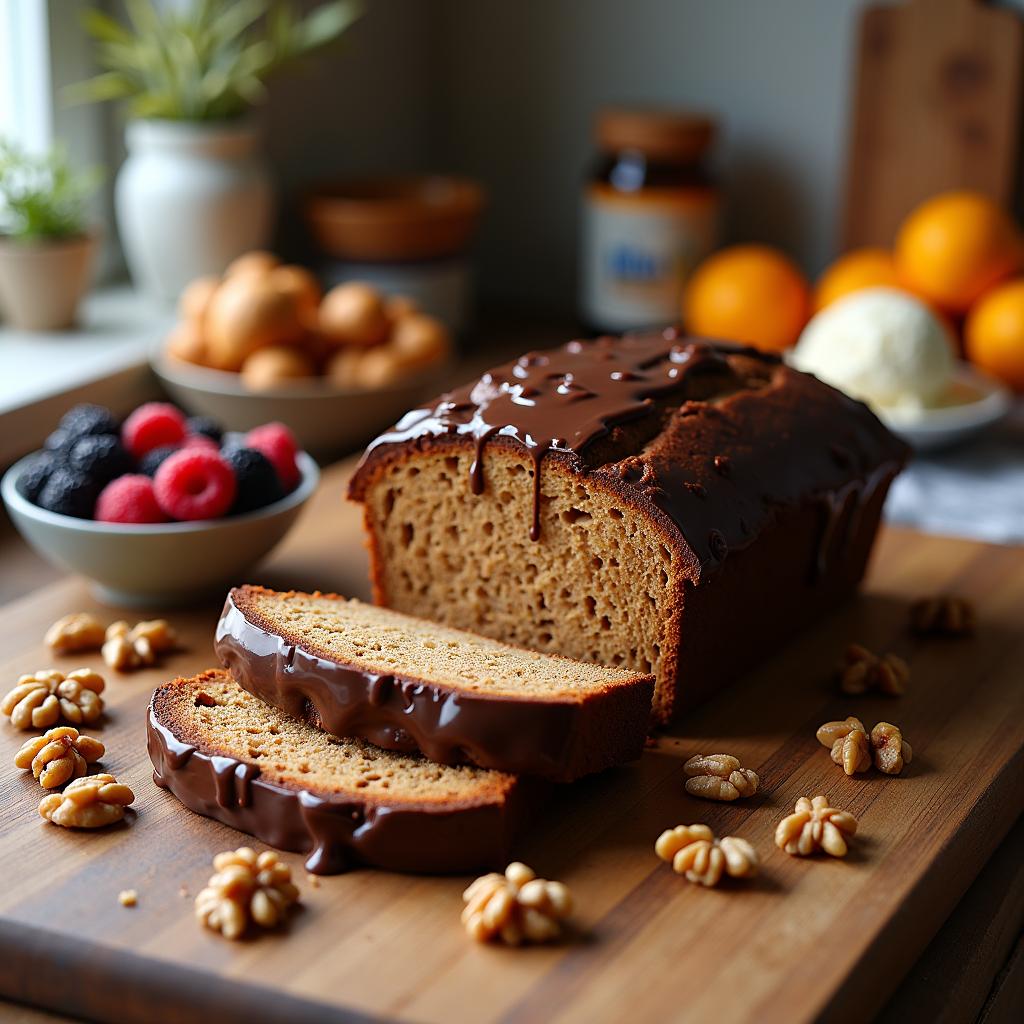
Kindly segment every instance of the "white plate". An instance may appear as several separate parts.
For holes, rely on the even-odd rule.
[[[953,379],[948,393],[942,404],[933,408],[912,412],[875,408],[876,414],[896,434],[918,451],[930,451],[951,446],[966,440],[1004,418],[1012,406],[1012,395],[1003,384],[965,362],[959,362],[954,370]]]

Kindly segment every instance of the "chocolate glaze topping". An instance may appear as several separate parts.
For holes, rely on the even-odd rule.
[[[241,688],[276,708],[338,736],[356,736],[389,750],[420,753],[441,764],[469,763],[517,774],[536,775],[565,782],[640,756],[647,731],[654,678],[586,700],[548,700],[459,692],[432,682],[388,674],[378,675],[316,655],[253,623],[236,604],[232,593],[228,597],[216,631],[215,648],[221,662]]]
[[[255,836],[277,848],[309,854],[304,866],[316,874],[335,874],[359,863],[393,870],[425,873],[461,872],[505,865],[512,831],[527,799],[519,783],[503,803],[428,808],[400,804],[388,805],[340,796],[326,796],[260,777],[259,766],[194,747],[178,738],[157,716],[158,689],[148,715],[147,744],[157,786],[167,789],[190,809]]]
[[[489,444],[515,448],[532,458],[534,495],[530,537],[540,538],[542,513],[540,466],[546,456],[564,461],[577,473],[599,476],[627,499],[639,500],[676,526],[690,549],[689,574],[692,583],[703,583],[730,553],[751,543],[774,519],[778,507],[815,499],[822,504],[820,554],[809,574],[825,571],[829,552],[841,549],[837,523],[850,524],[878,487],[888,482],[906,460],[907,450],[866,407],[812,377],[785,366],[778,357],[742,347],[685,338],[674,330],[574,342],[547,352],[533,352],[484,374],[479,380],[443,396],[435,405],[413,411],[369,446],[350,485],[350,496],[360,501],[375,470],[413,446],[473,445],[469,485],[474,494],[485,489],[483,453]]]

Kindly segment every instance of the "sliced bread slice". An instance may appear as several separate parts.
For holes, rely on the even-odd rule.
[[[231,590],[216,633],[216,653],[239,685],[265,702],[336,735],[362,737],[385,749],[421,753],[442,764],[468,764],[565,782],[640,756],[648,728],[654,687],[653,676],[535,652],[336,595],[277,592],[251,585]]]
[[[472,767],[443,767],[419,757],[388,752],[354,739],[340,739],[290,717],[242,691],[223,670],[210,670],[190,679],[179,678],[154,691],[148,718],[148,751],[155,768],[154,780],[194,811],[251,834],[277,848],[310,854],[305,865],[312,873],[331,874],[358,862],[400,871],[435,873],[462,872],[506,864],[511,835],[525,803],[522,784],[513,776]]]

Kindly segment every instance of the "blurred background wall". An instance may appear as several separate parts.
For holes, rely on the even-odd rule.
[[[334,174],[436,169],[470,173],[484,182],[491,197],[479,243],[480,291],[492,302],[566,313],[573,309],[580,182],[595,148],[590,136],[594,111],[604,103],[662,103],[709,111],[722,119],[715,160],[728,194],[726,238],[733,238],[730,223],[743,223],[745,237],[781,245],[813,273],[833,256],[837,202],[841,188],[853,37],[859,0],[563,0],[369,0],[369,15],[354,29],[339,58],[325,60],[309,74],[276,82],[265,114],[270,152],[286,194],[293,197],[310,181]],[[295,242],[295,223],[283,225],[284,242]]]

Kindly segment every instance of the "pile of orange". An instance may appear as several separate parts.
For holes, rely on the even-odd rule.
[[[795,344],[810,314],[853,292],[870,287],[894,287],[915,295],[955,323],[962,323],[964,352],[972,362],[1024,393],[1024,275],[1024,242],[1020,230],[1006,211],[985,196],[964,190],[936,195],[912,210],[900,227],[892,250],[863,247],[840,256],[818,279],[813,289],[798,267],[782,252],[764,245],[740,245],[720,250],[698,267],[688,284],[684,300],[684,316],[688,330],[695,334],[746,343],[775,352]]]

